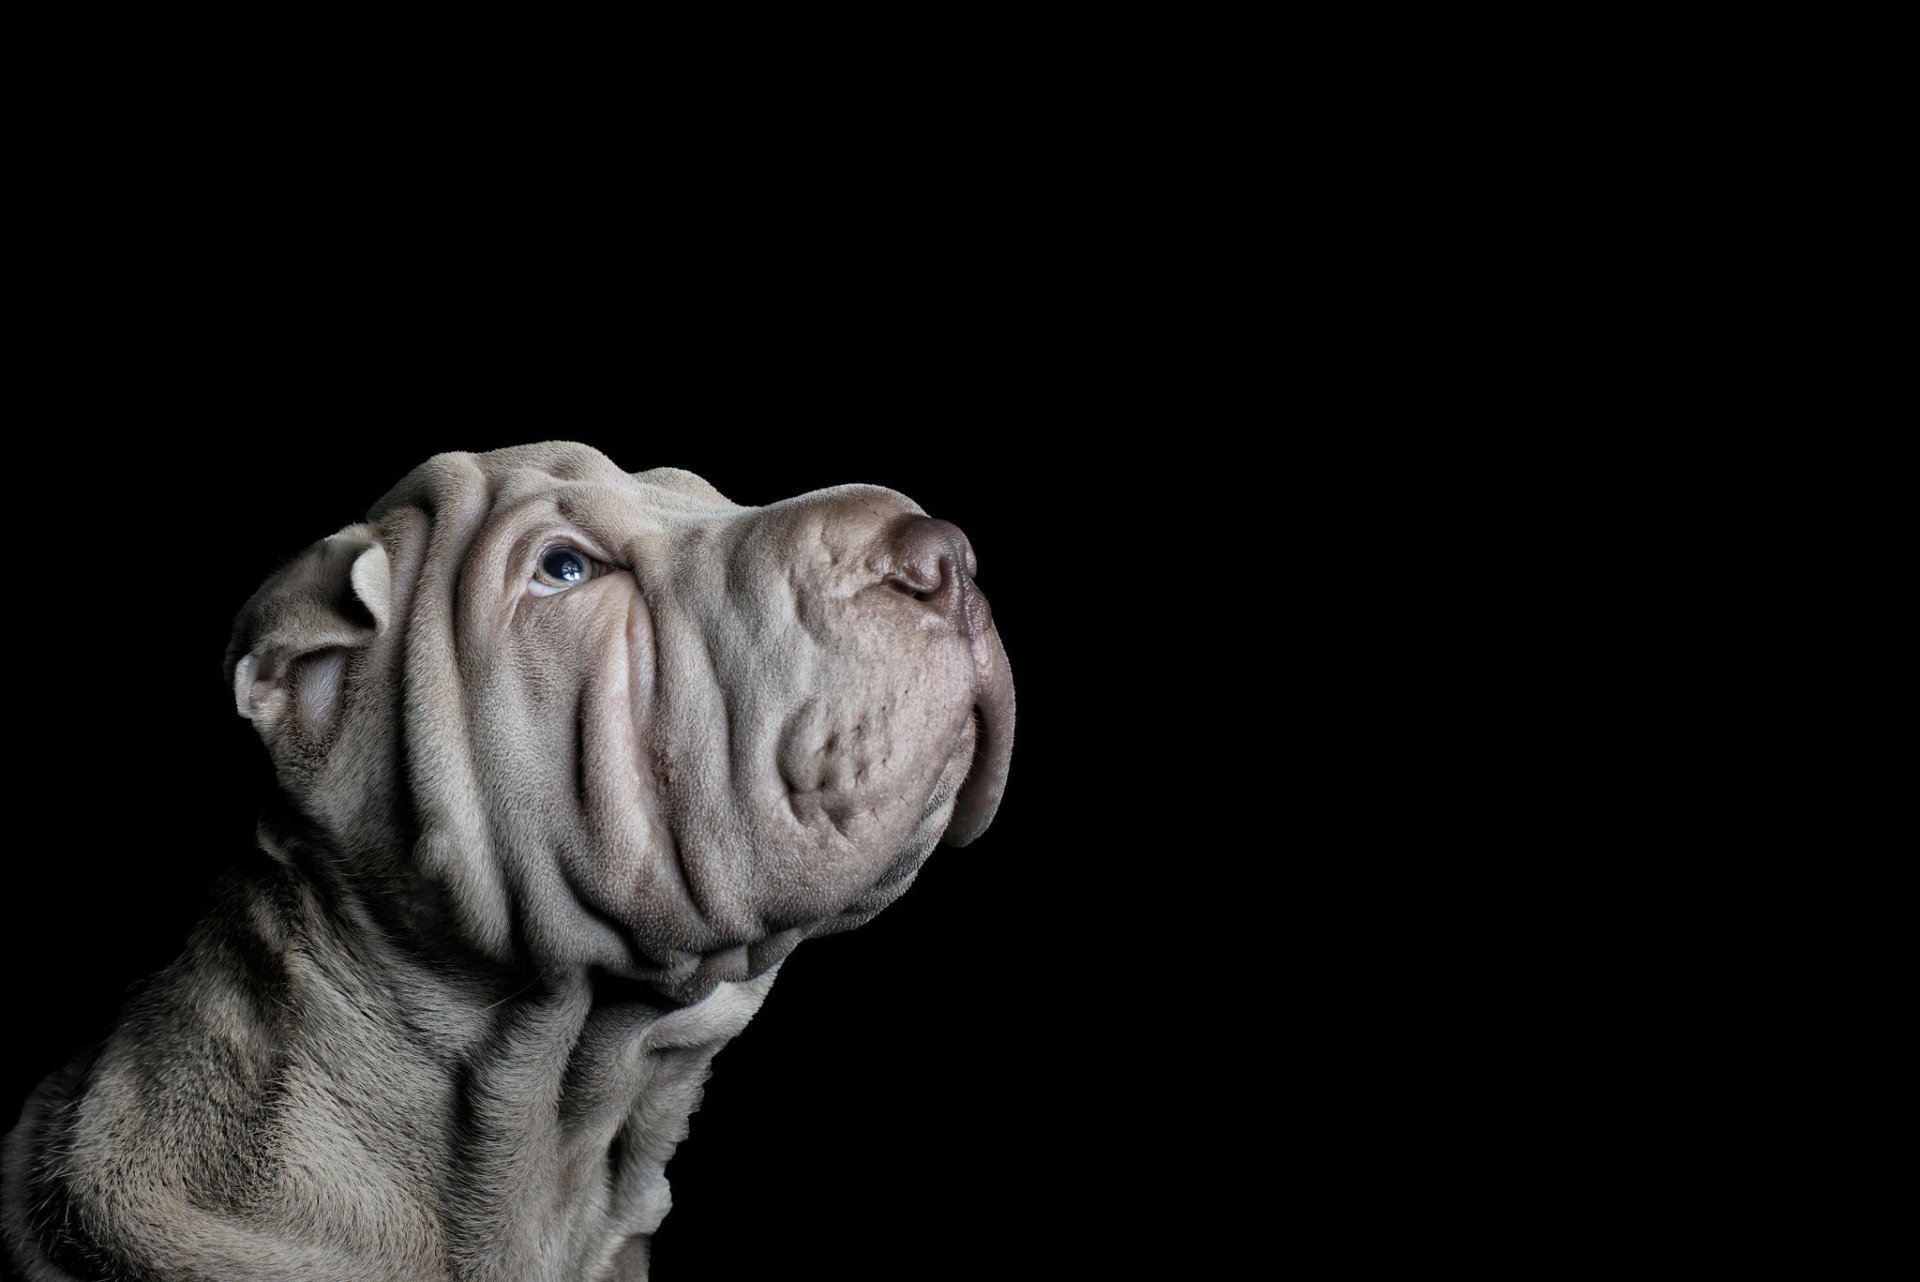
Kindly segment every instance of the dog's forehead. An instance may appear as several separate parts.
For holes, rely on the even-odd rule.
[[[435,515],[451,507],[488,510],[519,504],[542,493],[580,485],[600,485],[667,506],[736,506],[698,474],[675,467],[658,467],[642,472],[627,472],[599,449],[574,441],[551,441],[475,453],[455,451],[436,454],[410,471],[368,511],[371,521],[398,507],[419,507]]]

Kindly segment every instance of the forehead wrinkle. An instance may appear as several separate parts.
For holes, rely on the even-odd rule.
[[[651,505],[652,493],[642,495],[602,484],[588,482],[566,484],[555,490],[556,506],[559,515],[572,522],[583,531],[599,539],[609,555],[631,559],[637,540],[658,539],[667,536],[668,528]]]

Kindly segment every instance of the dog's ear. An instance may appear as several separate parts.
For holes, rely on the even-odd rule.
[[[225,659],[225,670],[240,715],[253,721],[264,737],[292,725],[314,734],[324,734],[333,722],[349,652],[370,642],[387,624],[391,608],[390,561],[372,526],[356,523],[316,543],[274,573],[249,599],[237,618]]]

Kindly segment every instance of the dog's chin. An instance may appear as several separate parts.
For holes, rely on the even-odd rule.
[[[838,911],[821,919],[785,929],[751,943],[700,954],[683,952],[672,964],[642,974],[638,977],[674,1004],[691,1004],[711,995],[721,984],[756,980],[776,969],[802,940],[845,932],[865,924],[900,897],[909,888],[938,842],[938,828],[928,824],[925,831],[918,830],[881,878]]]
[[[736,983],[756,980],[775,970],[791,951],[811,933],[807,928],[797,927],[781,931],[751,944],[740,945],[703,954],[683,953],[670,965],[642,974],[638,977],[675,1004],[687,1004],[704,999],[723,983]]]
[[[866,923],[905,893],[938,844],[966,844],[953,839],[958,808],[979,775],[982,735],[981,717],[977,708],[964,723],[923,807],[878,878],[824,917],[789,926],[752,942],[701,953],[683,952],[637,976],[675,1004],[692,1003],[712,994],[720,984],[755,980],[777,967],[802,940],[848,931]]]

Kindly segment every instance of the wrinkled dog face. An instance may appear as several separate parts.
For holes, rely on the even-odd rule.
[[[964,846],[989,824],[1006,779],[1013,719],[1012,682],[965,537],[890,489],[850,484],[756,509],[737,506],[693,473],[667,468],[629,474],[591,447],[557,442],[484,453],[437,455],[404,478],[358,523],[315,545],[264,585],[241,614],[227,658],[240,710],[255,721],[330,876],[390,927],[504,961],[594,965],[645,979],[682,999],[773,966],[802,938],[859,924],[900,894],[937,842]]]

